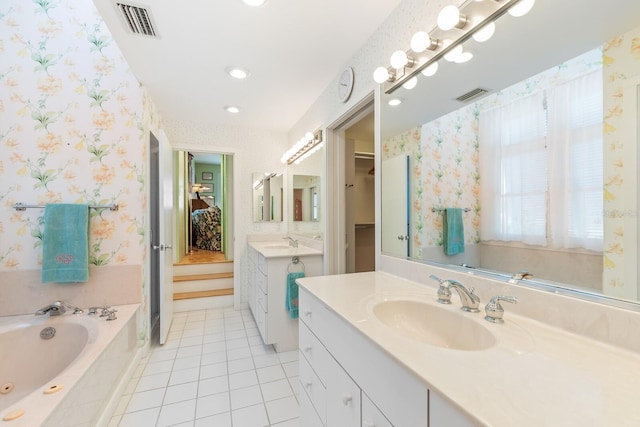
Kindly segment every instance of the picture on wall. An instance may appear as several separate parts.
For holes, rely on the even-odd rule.
[[[213,173],[211,172],[202,172],[202,180],[213,180]]]

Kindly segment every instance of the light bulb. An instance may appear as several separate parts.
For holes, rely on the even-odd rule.
[[[242,0],[244,3],[250,6],[258,7],[264,5],[262,4],[266,3],[266,0]]]
[[[239,113],[240,109],[236,106],[226,106],[224,107],[227,112],[232,113],[234,114]]]
[[[390,63],[393,68],[398,69],[403,68],[408,62],[408,58],[406,52],[405,52],[401,50],[397,50],[392,54],[390,59]]]
[[[495,32],[496,27],[494,22],[492,21],[481,28],[473,34],[473,39],[479,42],[484,42],[488,40],[492,37]],[[481,20],[481,17],[476,17],[476,20]]]
[[[530,11],[534,4],[536,0],[521,0],[509,9],[509,14],[515,17],[520,17],[526,14]]]
[[[420,53],[427,49],[432,47],[434,43],[431,38],[427,33],[423,31],[418,31],[420,32],[415,33],[411,40],[410,44],[411,50],[417,53]]]
[[[417,77],[414,76],[405,82],[402,86],[406,89],[410,90],[414,88],[417,84]]]
[[[309,131],[305,133],[305,139],[308,141],[312,141],[313,139],[313,133]]]
[[[473,58],[473,53],[466,51],[468,52],[461,52],[455,57],[454,62],[459,64],[468,62],[469,61]]]
[[[397,106],[401,104],[402,103],[402,99],[398,98],[393,98],[388,101],[388,105],[391,106]]]
[[[429,77],[435,75],[438,70],[438,63],[436,62],[423,69],[421,73],[425,76]]]
[[[387,68],[383,67],[379,67],[374,70],[373,77],[374,81],[379,84],[386,82],[389,78],[390,77]]]
[[[450,51],[446,54],[444,56],[445,61],[454,62],[456,61],[456,57],[463,53],[463,49],[462,45],[457,45]]]
[[[438,15],[437,20],[437,24],[440,29],[444,31],[450,30],[455,27],[459,28],[463,28],[466,23],[466,17],[460,14],[459,8],[453,5],[450,5],[443,8]]]

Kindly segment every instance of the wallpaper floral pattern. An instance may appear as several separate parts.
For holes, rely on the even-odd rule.
[[[625,183],[625,175],[633,180],[638,165],[631,159],[637,159],[637,141],[627,140],[629,134],[625,124],[630,116],[632,125],[637,125],[637,111],[624,111],[624,89],[631,80],[640,76],[640,27],[613,39],[604,46],[604,79],[605,83],[604,104],[605,120],[604,211],[605,230],[604,245],[604,293],[608,295],[637,300],[639,295],[636,272],[637,268],[637,238],[635,227],[630,227],[629,222],[637,224],[639,212],[637,201],[630,203],[633,198],[624,196],[636,191],[638,183],[630,180]],[[628,266],[625,270],[625,259]]]
[[[382,142],[382,161],[401,155],[408,155],[412,166],[411,199],[411,228],[412,232],[411,257],[422,259],[424,248],[443,246],[443,217],[441,212],[432,212],[432,208],[460,207],[470,209],[464,215],[465,245],[476,244],[480,241],[481,208],[480,203],[479,147],[478,136],[480,113],[568,80],[602,66],[602,49],[595,49],[534,76],[426,124],[419,128],[413,128]]]
[[[5,0],[0,6],[0,102],[0,205],[0,270],[31,270],[40,268],[44,210],[31,208],[19,213],[12,208],[13,203],[40,204],[63,202],[101,205],[118,203],[119,211],[91,209],[90,264],[101,267],[112,265],[144,265],[145,257],[146,199],[145,192],[148,133],[160,128],[160,118],[153,104],[135,78],[92,2],[26,0]],[[145,283],[140,284],[145,295]]]

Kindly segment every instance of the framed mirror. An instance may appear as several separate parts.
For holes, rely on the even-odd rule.
[[[294,222],[320,222],[320,177],[315,175],[293,175],[292,198],[292,210],[291,214]]]
[[[640,70],[640,3],[617,0],[604,4],[596,0],[565,0],[561,2],[537,1],[530,13],[517,19],[507,14],[497,20],[495,35],[487,42],[466,41],[465,50],[475,54],[471,61],[460,65],[440,60],[438,73],[431,77],[420,75],[413,91],[402,88],[381,95],[381,229],[383,254],[442,264],[466,271],[486,271],[512,281],[592,295],[611,297],[610,301],[638,301],[638,189],[637,160]],[[461,214],[463,249],[454,254],[445,252],[445,242],[456,230],[447,229],[449,215]],[[491,144],[505,135],[532,130],[543,132],[539,137],[522,136],[529,143],[492,149]],[[597,145],[583,144],[589,113],[599,115],[595,128]],[[577,109],[561,103],[562,93],[574,84],[582,89],[564,95]],[[556,150],[559,145],[553,142],[557,132],[564,132],[565,148]],[[534,275],[525,279],[513,274],[524,269]],[[557,112],[582,111],[562,118],[555,117]],[[535,112],[512,116],[512,108]],[[391,99],[401,99],[401,105],[389,106]],[[570,133],[575,124],[582,129],[576,134]],[[569,124],[559,131],[562,120]],[[523,107],[530,101],[534,108]],[[568,181],[572,186],[557,184]]]
[[[258,172],[252,174],[253,213],[253,222],[283,222],[283,175],[280,173],[264,172],[266,173]]]

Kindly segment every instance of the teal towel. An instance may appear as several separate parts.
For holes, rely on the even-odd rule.
[[[444,250],[446,255],[453,255],[461,253],[464,253],[464,238],[463,215],[463,210],[460,208],[447,208],[444,213],[443,230],[443,242]]]
[[[89,252],[89,208],[87,204],[47,204],[45,208],[43,242],[42,277],[42,283],[54,282],[62,283],[87,282],[89,277],[89,266],[88,262]]]
[[[288,273],[287,278],[286,296],[285,307],[289,314],[292,319],[298,318],[299,313],[298,300],[298,286],[296,283],[296,279],[301,278],[305,276],[304,272],[296,272],[292,273]]]

